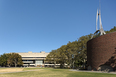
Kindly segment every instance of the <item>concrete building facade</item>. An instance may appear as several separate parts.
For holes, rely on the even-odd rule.
[[[30,66],[44,66],[44,61],[47,56],[49,53],[44,52],[46,51],[42,51],[39,53],[34,53],[31,51],[27,52],[29,53],[17,53],[22,56],[23,66],[27,66],[25,67]]]

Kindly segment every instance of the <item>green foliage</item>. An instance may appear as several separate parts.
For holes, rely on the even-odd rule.
[[[111,31],[106,31],[106,33],[110,33],[116,31],[116,26],[113,26],[115,27],[110,30]]]
[[[51,54],[48,54],[45,61],[49,61],[47,62],[52,63],[54,64],[58,59],[57,57],[58,53],[57,55],[57,50],[53,50],[49,53]]]
[[[47,56],[46,60],[50,61],[54,61],[59,64],[60,64],[63,69],[66,63],[67,64],[71,67],[75,64],[78,63],[78,66],[80,62],[80,65],[86,61],[87,60],[86,57],[87,59],[86,53],[87,55],[87,51],[86,48],[87,50],[86,44],[89,39],[90,41],[90,39],[92,36],[92,34],[84,36],[83,36],[78,39],[78,42],[77,40],[73,42],[70,42],[66,45],[61,46],[61,47],[56,50],[52,50],[48,56]]]
[[[8,64],[9,66],[14,65],[16,67],[18,65],[22,65],[23,64],[22,59],[22,57],[17,53],[11,53],[11,55],[8,59]]]
[[[0,56],[0,66],[7,66],[7,61],[10,55],[11,54],[4,54]]]
[[[22,65],[23,64],[21,56],[17,53],[6,53],[8,54],[4,54],[0,56],[0,66],[9,66],[10,68],[11,65],[16,67],[18,65]]]
[[[87,59],[87,41],[90,40],[93,34],[88,34],[90,35],[86,35],[81,37],[77,40],[72,42],[70,42],[66,45],[61,46],[61,47],[56,50],[52,50],[48,56],[47,57],[47,61],[53,61],[53,63],[58,63],[62,66],[60,67],[64,67],[64,64],[68,64],[70,67],[74,65],[77,66],[81,66],[81,65],[86,63]],[[116,27],[114,25],[114,29],[113,27],[110,31],[106,31],[106,33],[110,33],[116,31]],[[101,34],[99,33],[95,35],[94,38],[99,36]]]

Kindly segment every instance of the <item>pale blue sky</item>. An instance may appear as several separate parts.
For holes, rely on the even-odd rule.
[[[96,13],[97,9],[99,6],[99,0],[0,0],[0,54],[12,52],[26,52],[30,51],[34,52],[38,52],[42,51],[49,52],[52,50],[56,49],[63,45],[65,45],[70,41],[74,41],[78,38],[84,35],[87,35],[95,32],[96,18]],[[115,26],[116,26],[116,0],[101,0],[101,14],[102,22],[104,30],[109,30]]]

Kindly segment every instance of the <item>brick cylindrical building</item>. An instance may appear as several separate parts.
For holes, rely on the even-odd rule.
[[[92,39],[87,42],[87,63],[94,71],[94,69],[98,70],[98,66],[99,67],[102,65],[106,65],[112,67],[115,71],[116,69],[116,32],[111,32],[113,33],[106,34]]]

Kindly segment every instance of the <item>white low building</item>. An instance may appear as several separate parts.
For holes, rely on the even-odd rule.
[[[22,56],[23,66],[44,66],[44,61],[47,56],[49,53],[44,52],[46,51],[42,51],[39,53],[34,53],[31,51],[27,52],[29,53],[17,53]]]

